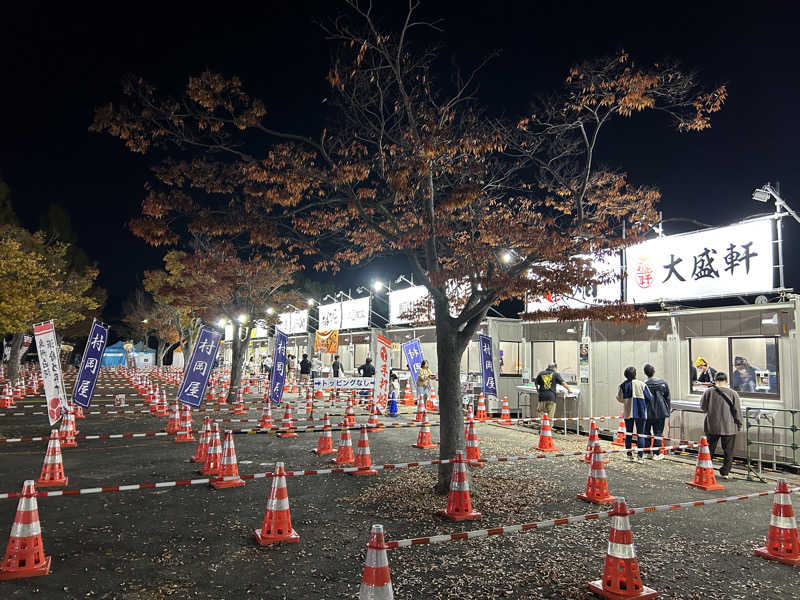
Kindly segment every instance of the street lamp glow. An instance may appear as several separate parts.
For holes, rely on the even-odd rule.
[[[380,291],[382,290],[384,286],[383,282],[378,280],[373,283],[373,287],[375,291]]]
[[[315,302],[313,298],[309,298],[308,300],[307,298],[307,303],[309,306],[313,306]]]
[[[224,327],[226,323],[225,319],[219,319],[218,323],[217,323],[220,328]]]
[[[273,307],[269,307],[266,309],[266,313],[269,315],[271,315],[274,313],[274,309]]]
[[[237,320],[241,323],[245,323],[247,320],[247,315],[243,314],[240,314]]]
[[[503,262],[508,263],[510,262],[512,258],[512,254],[507,251],[502,254],[502,258]]]
[[[142,323],[146,323],[144,324],[148,323],[148,319],[144,319],[143,318]]]

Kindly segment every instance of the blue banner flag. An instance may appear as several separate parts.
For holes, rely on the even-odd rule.
[[[423,357],[419,339],[415,338],[408,342],[404,343],[402,347],[414,385],[416,386],[417,377]]]
[[[84,408],[88,408],[90,404],[100,370],[101,361],[108,340],[108,327],[94,319],[93,322],[76,379],[72,397],[72,401]]]
[[[221,333],[204,326],[200,331],[187,365],[185,366],[183,378],[177,395],[178,401],[195,408],[200,406],[205,396],[207,384],[217,356],[222,335]]]
[[[492,342],[491,338],[479,333],[479,354],[481,362],[482,386],[485,395],[497,397],[497,388],[492,355]]]
[[[275,331],[275,342],[272,371],[270,378],[270,385],[269,398],[272,403],[276,405],[280,405],[287,371],[286,364],[287,341],[288,341],[287,335],[276,328]]]

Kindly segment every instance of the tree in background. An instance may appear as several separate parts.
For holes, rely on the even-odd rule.
[[[381,31],[370,12],[351,1],[352,18],[339,18],[327,32],[339,49],[329,74],[333,125],[314,138],[271,128],[264,103],[246,94],[239,79],[208,73],[190,78],[184,94],[173,99],[140,79],[129,79],[123,88],[131,103],[98,109],[92,129],[120,137],[133,152],[166,151],[133,229],[156,241],[168,240],[175,221],[218,234],[233,235],[288,251],[321,252],[317,267],[335,272],[344,264],[357,264],[383,254],[403,255],[408,260],[418,281],[427,287],[435,312],[441,421],[440,458],[450,458],[464,445],[459,372],[460,357],[492,304],[505,298],[573,293],[575,289],[619,278],[619,273],[595,273],[591,262],[638,240],[656,219],[657,190],[629,184],[625,173],[601,166],[596,155],[601,133],[612,121],[648,110],[665,112],[681,131],[702,131],[725,100],[726,88],[702,89],[696,76],[668,63],[639,67],[625,54],[587,61],[571,69],[563,87],[534,104],[534,112],[509,123],[490,117],[474,97],[479,69],[463,76],[456,70],[450,86],[439,81],[441,57],[435,48],[417,47],[411,41],[419,29],[436,29],[414,18],[415,3],[397,32]],[[623,319],[641,316],[633,307],[617,304],[590,305],[583,309],[561,309],[553,315],[566,319]],[[440,466],[438,490],[445,492],[449,486],[450,465]],[[198,196],[197,189],[213,193],[214,201]]]
[[[123,303],[123,320],[128,326],[133,336],[143,341],[148,346],[150,337],[156,338],[156,366],[162,366],[166,351],[171,345],[180,341],[180,330],[176,327],[171,308],[154,300],[150,294],[141,289],[136,289],[132,297]]]

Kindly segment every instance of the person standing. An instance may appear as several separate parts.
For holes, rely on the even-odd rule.
[[[626,429],[625,444],[628,460],[634,462],[643,462],[643,448],[647,447],[648,441],[644,431],[647,414],[647,404],[653,401],[651,393],[645,383],[636,378],[636,369],[632,367],[627,367],[624,372],[625,380],[619,387],[616,400],[624,406],[624,420]],[[637,442],[638,458],[634,459],[632,452],[632,435],[635,427],[637,435]]]
[[[646,410],[645,435],[654,437],[653,446],[657,447],[662,445],[665,420],[670,416],[671,400],[669,387],[665,380],[655,377],[655,368],[647,363],[644,367],[644,373],[648,378],[645,383],[653,399],[647,403]],[[664,458],[663,454],[654,451],[647,454],[649,459],[660,460]]]
[[[295,373],[296,367],[295,360],[295,356],[291,354],[287,355],[288,362],[287,379],[292,382],[295,378]]]
[[[556,403],[556,386],[561,385],[571,393],[571,389],[558,372],[556,363],[550,363],[547,368],[539,373],[535,379],[538,394],[537,415],[540,419],[545,413],[551,418],[555,417]]]
[[[320,358],[315,354],[311,360],[311,378],[313,383],[313,379],[319,378],[321,375],[322,366],[322,362]]]
[[[416,390],[417,388],[417,397],[422,396],[427,404],[429,391],[431,386],[430,382],[433,377],[433,375],[428,365],[428,360],[423,360],[420,365],[417,375]]]
[[[303,353],[300,363],[300,383],[308,383],[311,372],[311,363],[308,358],[308,354]]]
[[[373,377],[375,374],[375,368],[370,357],[367,357],[364,364],[358,367],[357,371],[360,377]]]
[[[342,364],[340,360],[340,356],[335,354],[334,360],[331,366],[332,370],[332,377],[337,378],[344,375],[344,369]]]
[[[728,378],[724,372],[716,372],[714,385],[705,391],[701,399],[701,409],[706,415],[704,423],[704,430],[709,446],[709,452],[713,456],[718,441],[721,442],[724,458],[723,464],[718,471],[723,479],[730,479],[730,471],[732,466],[736,435],[742,429],[741,404],[737,392],[727,387]]]

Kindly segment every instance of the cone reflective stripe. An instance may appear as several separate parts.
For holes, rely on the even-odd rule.
[[[180,406],[180,418],[179,429],[176,437],[174,441],[177,442],[191,442],[195,441],[192,430],[191,407],[182,403]]]
[[[237,391],[236,401],[233,408],[232,413],[235,414],[244,414],[246,411],[243,400],[242,390],[240,386]]]
[[[180,405],[177,396],[170,410],[170,414],[168,422],[165,428],[165,431],[170,434],[176,433],[180,427]]]
[[[162,390],[161,394],[158,400],[158,403],[156,411],[156,416],[163,417],[168,416],[169,412],[167,399],[166,396],[166,385]]]
[[[300,537],[292,527],[285,473],[283,462],[277,462],[263,523],[262,528],[254,532],[259,545],[265,545],[277,542],[298,542]]]
[[[590,422],[590,432],[587,444],[586,455],[579,460],[584,463],[591,464],[593,455],[594,442],[599,440],[599,429],[594,418]],[[609,464],[609,460],[601,460],[604,465]]]
[[[259,423],[259,427],[263,429],[272,429],[275,427],[273,422],[272,415],[271,404],[268,398],[265,401],[261,417]]]
[[[215,422],[212,426],[211,435],[207,452],[203,467],[199,472],[204,475],[219,475],[222,452],[218,426]]]
[[[361,585],[359,591],[359,600],[392,600],[394,599],[386,550],[389,546],[385,543],[383,526],[375,523],[372,527],[368,544]]]
[[[278,437],[285,438],[292,438],[297,436],[293,429],[291,404],[288,402],[285,403],[285,410],[283,420],[280,427]]]
[[[314,452],[318,455],[325,455],[334,453],[333,442],[332,438],[330,421],[327,413],[325,413],[323,420],[323,429],[318,440],[318,444],[316,449],[311,451]]]
[[[70,418],[69,407],[66,413],[64,413],[59,431],[60,442],[62,448],[70,448],[77,447],[77,443],[75,439],[75,431]]]
[[[692,482],[686,482],[687,485],[708,491],[719,490],[725,489],[723,485],[717,483],[706,437],[702,436],[700,441],[694,478]]]
[[[411,446],[423,449],[430,449],[437,448],[438,444],[432,442],[432,440],[429,423],[427,416],[427,412],[423,407],[422,418],[422,425],[419,429],[417,442]]]
[[[483,393],[481,393],[478,398],[477,407],[475,417],[476,421],[485,421],[489,419],[486,409],[485,401]]]
[[[482,514],[473,510],[470,494],[468,475],[462,451],[457,451],[453,466],[447,508],[439,511],[441,515],[451,520],[457,521],[478,519],[482,518]]]
[[[624,412],[620,414],[620,419],[615,439],[611,443],[612,445],[619,446],[625,446],[626,429],[624,419]]]
[[[417,400],[417,404],[415,418],[415,422],[423,422],[423,415],[425,412],[425,406],[423,397],[419,396]]]
[[[591,591],[597,595],[611,600],[640,599],[645,600],[658,597],[658,593],[654,590],[643,585],[635,552],[627,508],[624,498],[619,498],[616,502],[612,511],[607,551],[601,580],[593,581],[588,584]]]
[[[552,439],[552,433],[548,416],[545,412],[542,417],[540,428],[539,440],[537,449],[542,452],[556,452]],[[508,403],[504,401],[504,405]]]
[[[577,495],[578,499],[597,504],[606,504],[614,501],[616,498],[610,495],[608,487],[607,479],[602,460],[602,455],[600,447],[599,440],[595,440],[593,446],[592,462],[589,475],[587,481],[585,492]]]
[[[800,540],[788,486],[784,479],[778,479],[770,520],[770,524],[765,547],[754,549],[754,555],[795,566],[800,565]]]
[[[354,463],[354,458],[350,433],[346,428],[346,424],[345,422],[341,423],[343,428],[341,433],[340,440],[337,450],[337,455],[331,462],[341,465],[350,465]]]
[[[46,575],[50,572],[51,557],[44,555],[34,481],[28,479],[24,483],[5,554],[0,565],[0,580],[6,580]]]
[[[354,412],[354,401],[352,397],[348,401],[347,407],[345,413],[345,426],[352,427],[356,425],[356,422]]]
[[[381,431],[380,423],[378,419],[378,409],[377,405],[373,404],[367,423],[369,433],[375,433]]]
[[[84,410],[83,412],[83,407],[79,405],[72,402],[70,402],[71,406],[73,407],[74,413],[76,419],[85,419]]]
[[[206,416],[204,419],[203,426],[200,434],[197,448],[195,453],[191,458],[191,462],[205,462],[206,457],[211,436],[211,424],[210,417]]]
[[[66,486],[69,479],[65,476],[59,438],[59,432],[55,428],[51,432],[41,472],[40,477],[37,481],[37,486]]]
[[[466,459],[470,461],[481,461],[480,449],[477,435],[475,431],[475,427],[474,422],[470,422],[468,426],[468,432],[466,438]],[[483,466],[484,462],[474,466]]]
[[[366,424],[362,424],[355,457],[354,464],[359,470],[349,474],[353,475],[377,475],[377,471],[370,468],[372,465],[367,428]]]
[[[406,384],[404,392],[402,404],[405,406],[414,406],[414,400],[413,395],[411,389],[411,384],[410,380],[406,380]]]
[[[241,479],[239,475],[237,459],[234,444],[232,430],[226,430],[222,451],[222,455],[219,473],[218,477],[212,478],[210,484],[216,489],[221,489],[233,487],[240,487],[245,485],[245,481]]]
[[[507,395],[503,397],[501,412],[501,418],[497,422],[498,424],[507,425],[512,425],[513,423],[510,417],[510,412]]]

